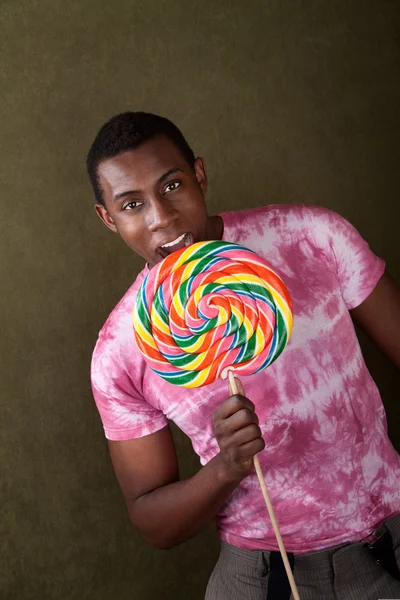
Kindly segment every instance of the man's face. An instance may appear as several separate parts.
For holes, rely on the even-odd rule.
[[[198,158],[193,169],[187,162],[175,145],[167,137],[158,137],[145,143],[137,149],[127,151],[101,162],[98,167],[98,175],[106,207],[96,204],[96,210],[99,216],[112,231],[118,232],[127,245],[145,259],[151,267],[174,251],[192,243],[209,239],[215,239],[215,221],[207,216],[204,196],[207,185],[206,175],[203,160]]]

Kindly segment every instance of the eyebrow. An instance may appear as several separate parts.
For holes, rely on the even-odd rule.
[[[172,168],[159,177],[159,178],[156,183],[159,184],[161,183],[171,175],[178,172],[183,172],[182,169],[176,168]],[[123,192],[119,193],[114,196],[114,200],[115,202],[128,195],[135,194],[139,194],[141,190],[128,190]]]

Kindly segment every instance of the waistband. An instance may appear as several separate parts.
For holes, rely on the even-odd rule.
[[[335,554],[335,561],[352,560],[352,554],[356,555],[359,551],[359,547],[371,544],[371,540],[377,540],[386,530],[390,532],[394,547],[400,546],[400,514],[387,518],[376,530],[373,535],[354,543],[344,543],[336,546],[313,552],[302,554],[298,554],[288,553],[289,558],[294,555],[297,569],[306,570],[326,570],[331,568],[333,557]],[[269,564],[271,555],[280,554],[275,551],[263,550],[248,550],[234,546],[222,540],[221,545],[221,553],[230,555],[239,559],[249,565],[257,566],[262,558]]]

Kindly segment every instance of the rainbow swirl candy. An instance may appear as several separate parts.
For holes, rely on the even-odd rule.
[[[139,348],[151,368],[169,382],[185,387],[200,387],[215,381],[218,377],[225,378],[229,367],[238,374],[248,375],[260,371],[269,365],[281,354],[289,339],[292,329],[292,306],[288,291],[280,278],[265,261],[252,251],[236,244],[218,241],[196,243],[173,253],[152,269],[146,277],[139,291],[133,317],[135,336]]]

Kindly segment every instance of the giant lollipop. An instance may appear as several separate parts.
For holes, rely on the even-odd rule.
[[[229,376],[231,393],[245,393],[242,384],[231,373],[247,375],[260,371],[276,360],[286,346],[292,330],[292,306],[288,290],[280,278],[269,265],[254,252],[236,244],[218,241],[196,243],[171,254],[149,272],[139,291],[133,317],[135,336],[139,348],[151,368],[169,382],[186,387],[199,387]],[[299,598],[293,577],[257,456],[253,460],[295,600]]]
[[[250,250],[232,243],[211,241],[197,243],[173,253],[151,270],[144,281],[139,292],[134,313],[135,334],[139,348],[152,369],[168,381],[184,387],[197,387],[209,384],[219,377],[226,378],[228,368],[245,375],[257,372],[271,364],[281,353],[289,339],[292,327],[292,314],[290,297],[283,282],[267,263]]]

